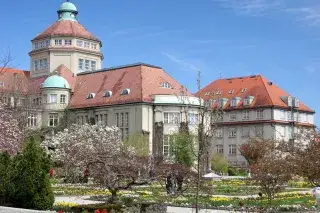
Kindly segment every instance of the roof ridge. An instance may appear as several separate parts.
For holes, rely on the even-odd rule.
[[[266,79],[261,75],[257,75],[257,77],[259,77],[262,82],[262,84],[263,84],[265,89],[272,104],[273,107],[275,105],[269,93],[269,90],[268,90],[264,80],[262,79]]]

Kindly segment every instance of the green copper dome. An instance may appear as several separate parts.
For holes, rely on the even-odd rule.
[[[69,2],[66,2],[62,3],[59,9],[59,11],[72,11],[77,12],[77,8],[76,7],[73,3]]]
[[[70,89],[69,83],[62,77],[57,75],[54,75],[49,77],[43,82],[42,87],[43,88],[63,88]]]
[[[78,13],[76,6],[72,3],[68,1],[63,3],[62,3],[58,11],[58,16],[59,20],[57,21],[62,21],[66,20],[77,21],[76,17]]]

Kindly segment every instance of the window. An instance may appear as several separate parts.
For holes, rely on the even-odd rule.
[[[289,112],[287,113],[288,121],[292,121],[292,112]]]
[[[106,91],[104,95],[104,97],[111,97],[112,95],[112,91]]]
[[[249,111],[246,111],[242,112],[242,119],[245,120],[249,120]]]
[[[37,115],[33,113],[29,114],[27,123],[28,127],[33,127],[37,126]]]
[[[124,126],[127,127],[129,126],[129,114],[127,111],[124,115]]]
[[[83,41],[81,40],[77,40],[77,45],[78,47],[82,47],[83,45]]]
[[[45,43],[46,43],[46,47],[49,47],[50,45],[50,40],[46,40]]]
[[[223,129],[221,128],[217,129],[215,131],[215,136],[218,138],[222,138],[223,136]]]
[[[163,82],[161,86],[163,88],[167,88],[171,89],[172,88],[170,84],[167,82]]]
[[[170,155],[170,143],[173,138],[169,135],[164,135],[163,138],[163,156],[167,158],[170,157],[171,153]]]
[[[229,92],[229,94],[233,94],[234,93],[234,89],[231,89]]]
[[[117,127],[119,127],[119,113],[115,113],[115,122]]]
[[[257,119],[263,119],[264,115],[264,110],[257,110],[256,114],[257,113],[256,115]]]
[[[0,81],[0,87],[4,87],[4,82]]]
[[[280,110],[280,118],[281,120],[285,120],[285,111],[284,110]]]
[[[50,97],[49,103],[57,103],[57,94],[50,94],[49,99]]]
[[[250,137],[250,131],[249,127],[242,127],[242,137],[246,138]]]
[[[90,42],[84,42],[84,47],[86,48],[90,48]]]
[[[128,95],[130,93],[130,89],[123,89],[121,93],[121,95]]]
[[[49,68],[48,67],[48,62],[46,58],[44,59],[40,59],[40,68],[41,70]]]
[[[255,133],[256,137],[262,137],[263,135],[263,126],[255,126]]]
[[[104,114],[104,124],[107,125],[108,125],[108,114]]]
[[[230,121],[235,121],[236,119],[236,112],[230,112],[229,117]]]
[[[229,138],[235,138],[236,136],[236,128],[229,128],[228,134]]]
[[[90,67],[90,60],[85,60],[85,71],[88,71]]]
[[[55,42],[56,47],[57,46],[61,46],[62,44],[62,40],[60,39],[56,39]]]
[[[126,138],[129,134],[129,113],[127,112],[123,112],[125,113],[115,113],[115,116],[116,126],[119,127],[122,134],[121,133],[122,137],[122,140]]]
[[[93,99],[94,98],[96,94],[94,93],[89,93],[87,97],[87,99]]]
[[[61,104],[65,104],[66,102],[66,95],[60,95],[60,102]]]
[[[91,61],[91,70],[96,70],[96,61]]]
[[[93,49],[97,49],[97,44],[95,43],[91,43],[91,48]]]
[[[237,105],[237,103],[236,99],[232,99],[230,105],[232,107],[236,107]]]
[[[229,144],[229,155],[236,155],[236,145],[235,144],[231,144],[230,146]]]
[[[205,95],[205,96],[209,96],[210,94],[210,92],[206,92]]]
[[[249,98],[245,98],[244,101],[244,106],[246,106],[250,105],[250,99]]]
[[[223,154],[224,152],[223,145],[216,145],[216,152],[219,154]]]
[[[189,120],[189,124],[193,125],[198,124],[198,121],[199,115],[195,113],[189,113],[188,116]]]
[[[164,113],[164,123],[169,124],[176,124],[180,123],[180,113],[172,112],[170,113]]]
[[[78,59],[78,69],[79,71],[83,71],[84,69],[84,59]]]
[[[43,103],[47,103],[48,102],[48,98],[47,94],[44,94],[43,97]]]
[[[33,67],[35,71],[39,70],[39,65],[40,67],[39,60],[34,60],[33,63]]]
[[[50,127],[54,127],[57,126],[58,122],[58,114],[56,113],[50,113],[49,116],[49,125]]]
[[[72,44],[72,40],[65,40],[65,45],[67,46],[71,46]]]

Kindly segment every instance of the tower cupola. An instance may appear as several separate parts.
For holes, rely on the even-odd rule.
[[[77,22],[77,16],[78,12],[76,6],[72,3],[67,0],[66,2],[62,3],[58,11],[57,10],[58,16],[58,21],[61,21],[68,20]]]

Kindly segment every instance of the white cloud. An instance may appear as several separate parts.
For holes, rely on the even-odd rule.
[[[199,68],[192,64],[184,60],[179,58],[176,56],[169,53],[163,52],[162,51],[162,55],[166,56],[168,59],[174,62],[180,66],[181,68],[181,69],[185,70],[198,71],[199,69]]]
[[[220,3],[223,7],[230,8],[234,10],[237,13],[241,15],[248,15],[252,16],[263,15],[267,12],[271,10],[280,8],[283,4],[282,0],[211,0],[214,2]]]
[[[320,8],[319,6],[317,7],[304,7],[289,9],[285,10],[288,12],[293,13],[297,15],[297,20],[306,22],[308,24],[313,26],[317,26],[320,25]]]

